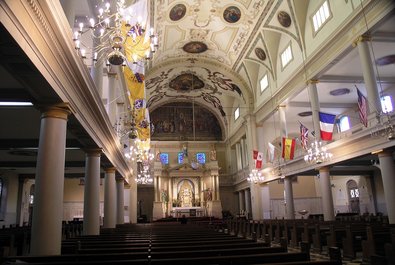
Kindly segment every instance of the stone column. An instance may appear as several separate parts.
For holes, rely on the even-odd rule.
[[[103,227],[106,228],[115,228],[116,224],[116,186],[115,175],[116,169],[112,167],[113,168],[109,168],[105,169],[104,200],[104,214]]]
[[[117,195],[116,196],[117,200],[116,215],[116,224],[124,224],[124,182],[123,178],[117,178],[116,181],[116,191]]]
[[[216,191],[217,189],[216,196],[216,200],[220,200],[219,184],[219,175],[215,175],[214,177],[216,181]]]
[[[252,214],[251,209],[251,193],[249,189],[245,189],[244,191],[245,199],[245,209],[247,212],[247,218],[249,218],[249,215]]]
[[[244,191],[240,191],[238,192],[239,194],[239,208],[240,212],[244,210],[245,210],[244,205]]]
[[[247,153],[245,139],[240,139],[240,143],[241,153],[240,151],[241,155],[242,169],[244,169],[248,164],[246,153]]]
[[[96,86],[97,91],[100,97],[101,100],[103,96],[103,64],[104,58],[100,58],[102,57],[102,53],[98,53],[98,55],[97,55],[100,60],[99,59],[96,63],[93,59],[92,62],[91,73],[92,79],[93,79]],[[93,46],[96,48],[93,48],[92,54],[96,53],[95,52],[94,50],[100,45],[100,40],[94,37],[93,42]]]
[[[134,224],[137,223],[137,209],[138,205],[137,198],[137,184],[133,179],[131,182],[130,180],[129,206],[129,221]]]
[[[83,229],[83,235],[100,235],[100,161],[101,149],[86,150],[85,178],[84,185],[84,194]]]
[[[368,42],[372,41],[370,36],[359,36],[353,44],[354,47],[357,46],[361,64],[362,68],[364,81],[367,93],[367,99],[369,103],[369,113],[373,113],[377,111],[377,113],[381,113],[381,101],[380,96],[378,90],[374,68],[375,63],[372,59],[370,54]]]
[[[236,143],[236,157],[237,169],[238,171],[242,170],[243,166],[242,168],[242,163],[241,148],[240,143]]]
[[[62,6],[67,19],[72,30],[74,29],[75,19],[75,5],[76,1],[74,0],[67,0],[69,1],[64,1]]]
[[[285,193],[286,199],[285,197],[286,207],[286,218],[289,219],[295,219],[294,199],[293,197],[292,178],[293,177],[286,177],[284,180],[284,185]]]
[[[212,199],[215,200],[216,200],[217,196],[217,193],[215,181],[215,176],[213,175],[211,175],[212,189]]]
[[[115,84],[115,80],[116,74],[114,73],[108,73],[108,88],[109,92],[108,93],[109,97],[108,102],[108,114],[112,125],[115,129],[115,125],[117,121],[117,109],[116,96],[117,94]]]
[[[286,108],[286,106],[284,105],[280,105],[279,108],[280,124],[281,136],[286,137],[288,137],[287,129],[286,116],[286,112],[285,114]]]
[[[68,109],[60,107],[49,107],[42,112],[36,170],[35,183],[35,198],[32,223],[30,253],[32,255],[61,255],[61,250],[62,225],[63,213],[64,172],[65,162],[66,132],[67,126],[67,118],[70,113]]]
[[[392,152],[388,150],[383,151],[378,154],[384,190],[384,194],[389,221],[390,224],[395,224],[395,170]]]
[[[317,87],[318,80],[309,80],[308,83],[308,93],[310,98],[311,110],[312,112],[313,126],[315,133],[315,138],[318,142],[319,141],[321,140],[320,129],[320,122],[319,117],[320,105],[318,96]]]
[[[334,212],[334,207],[332,193],[331,185],[330,180],[329,167],[322,167],[319,169],[320,179],[320,183],[322,199],[322,205],[324,216],[324,220],[327,221],[331,221],[335,219]]]

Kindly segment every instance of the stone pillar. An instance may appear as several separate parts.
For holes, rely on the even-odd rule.
[[[76,1],[74,0],[67,0],[69,1],[64,1],[62,6],[67,19],[72,30],[74,29],[75,19],[75,5]]]
[[[137,209],[138,205],[137,200],[137,183],[134,182],[136,181],[131,181],[130,186],[129,208],[129,221],[134,224],[137,223]]]
[[[367,93],[367,99],[369,103],[369,113],[373,113],[377,111],[377,113],[381,113],[381,101],[380,96],[378,90],[374,68],[375,63],[372,59],[369,49],[368,42],[371,41],[371,37],[365,36],[359,36],[353,44],[354,47],[357,46],[361,64],[362,68],[364,81]]]
[[[289,219],[295,219],[294,199],[293,197],[292,178],[293,177],[286,177],[284,180],[284,185],[285,193],[286,199],[285,197],[286,207],[286,218]]]
[[[330,180],[329,167],[322,167],[319,169],[320,179],[320,183],[322,199],[322,207],[325,221],[331,221],[335,219],[334,212],[334,207],[332,193],[331,185]]]
[[[114,129],[117,121],[117,109],[116,96],[117,94],[115,86],[115,80],[116,74],[114,73],[108,73],[108,93],[109,97],[108,102],[108,113],[112,126],[114,126]]]
[[[238,171],[242,170],[243,166],[242,168],[242,162],[241,147],[240,143],[236,143],[236,157],[237,169]]]
[[[245,189],[244,191],[245,199],[244,197],[245,201],[245,209],[247,212],[247,218],[249,218],[249,215],[252,214],[251,209],[251,193],[249,189]]]
[[[244,191],[240,191],[238,192],[239,194],[239,210],[240,212],[244,210],[245,210],[244,205]]]
[[[280,124],[281,136],[286,137],[288,136],[287,130],[286,115],[285,110],[286,112],[286,106],[284,105],[280,105],[279,108]]]
[[[212,199],[215,200],[216,200],[217,196],[217,193],[215,181],[215,176],[213,175],[211,175],[212,189]]]
[[[122,178],[117,178],[116,181],[116,204],[117,204],[116,211],[116,224],[124,224],[124,179]]]
[[[245,139],[240,139],[240,144],[241,152],[240,150],[241,155],[242,169],[244,169],[248,164],[246,154],[247,153]]]
[[[100,235],[100,160],[101,150],[99,149],[86,150],[85,178],[84,185],[84,200],[83,223],[83,235]]]
[[[217,189],[216,196],[216,200],[220,200],[219,184],[219,175],[215,175],[214,177],[216,181],[216,191]]]
[[[113,168],[107,168],[105,171],[104,197],[104,214],[103,227],[106,228],[115,228],[116,224],[116,184],[115,175],[116,169],[112,167]]]
[[[92,79],[93,79],[96,86],[97,91],[100,97],[100,99],[102,99],[103,89],[103,60],[105,59],[101,59],[96,62],[93,60],[92,62],[91,73]],[[92,52],[93,55],[95,51],[94,51],[100,44],[100,40],[96,38],[94,38],[93,41],[93,46],[95,47]],[[100,53],[97,55],[99,59],[101,57],[101,53]]]
[[[384,190],[384,194],[389,221],[389,224],[395,224],[395,170],[392,152],[388,150],[383,151],[378,154]]]
[[[67,120],[70,111],[65,108],[59,107],[51,107],[44,110],[41,117],[41,122],[38,151],[35,181],[35,199],[32,223],[30,253],[32,255],[61,255],[61,249],[62,226],[63,212],[64,173]]]
[[[319,117],[320,105],[318,96],[317,87],[318,80],[309,80],[308,85],[308,93],[310,98],[311,110],[312,112],[313,126],[315,133],[315,138],[318,142],[319,141],[321,140],[320,129],[320,122]]]
[[[158,178],[159,178],[158,176],[154,176],[154,200],[155,202],[159,201],[158,188],[159,190],[158,183]]]

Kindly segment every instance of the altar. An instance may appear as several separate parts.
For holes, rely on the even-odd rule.
[[[173,207],[170,213],[173,217],[178,218],[183,217],[181,216],[185,215],[185,217],[200,217],[204,216],[204,208],[202,207]]]

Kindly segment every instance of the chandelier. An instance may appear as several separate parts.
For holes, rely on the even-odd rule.
[[[247,181],[252,183],[257,184],[259,182],[260,182],[264,181],[264,177],[261,172],[257,169],[252,169],[251,172],[247,178]]]
[[[158,38],[155,34],[153,28],[146,30],[146,21],[142,18],[142,14],[136,14],[135,10],[141,10],[141,5],[146,5],[146,1],[138,1],[131,6],[125,7],[125,0],[117,0],[116,7],[112,7],[108,1],[105,6],[98,9],[98,14],[97,19],[90,18],[87,26],[82,22],[79,23],[78,30],[73,33],[73,40],[75,44],[75,48],[83,59],[87,58],[88,52],[91,55],[93,62],[104,61],[108,67],[112,65],[119,65],[126,66],[129,62],[136,63],[144,59],[151,59],[158,46]],[[90,33],[93,48],[89,48],[89,46],[82,43],[82,39],[86,40],[85,33]]]
[[[149,165],[145,164],[141,161],[139,162],[137,162],[137,176],[135,180],[137,183],[138,184],[150,184],[153,182],[153,178],[152,178],[150,173],[150,169]]]
[[[304,157],[305,162],[312,164],[320,164],[331,159],[333,155],[331,154],[333,153],[328,152],[326,147],[323,145],[321,141],[314,140],[316,141],[312,142],[310,148],[308,148],[307,153]]]

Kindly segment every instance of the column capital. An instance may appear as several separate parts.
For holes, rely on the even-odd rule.
[[[369,35],[361,35],[359,36],[353,41],[352,46],[354,47],[358,46],[359,43],[367,41],[371,41],[372,39],[373,38]]]
[[[107,75],[109,77],[115,77],[113,78],[117,77],[117,73],[113,72],[108,72]]]
[[[316,169],[320,172],[322,171],[325,172],[329,172],[330,171],[330,167],[328,166],[323,166]]]
[[[377,153],[377,154],[379,158],[382,157],[392,157],[393,155],[392,156],[393,151],[386,149],[384,150],[383,150]]]
[[[319,80],[317,79],[309,79],[311,80],[307,80],[307,83],[308,85],[313,84],[318,84],[319,82]]]
[[[122,177],[116,177],[116,182],[124,182],[124,178]]]
[[[42,113],[41,118],[55,118],[67,120],[69,115],[72,113],[71,109],[68,103],[62,103],[60,104],[44,106],[39,106],[39,108]]]
[[[105,173],[115,173],[116,172],[116,168],[114,167],[109,167],[104,169],[105,171]]]
[[[101,148],[85,148],[87,149],[82,149],[85,151],[86,155],[86,156],[90,157],[94,156],[99,157],[101,156],[102,150]]]

